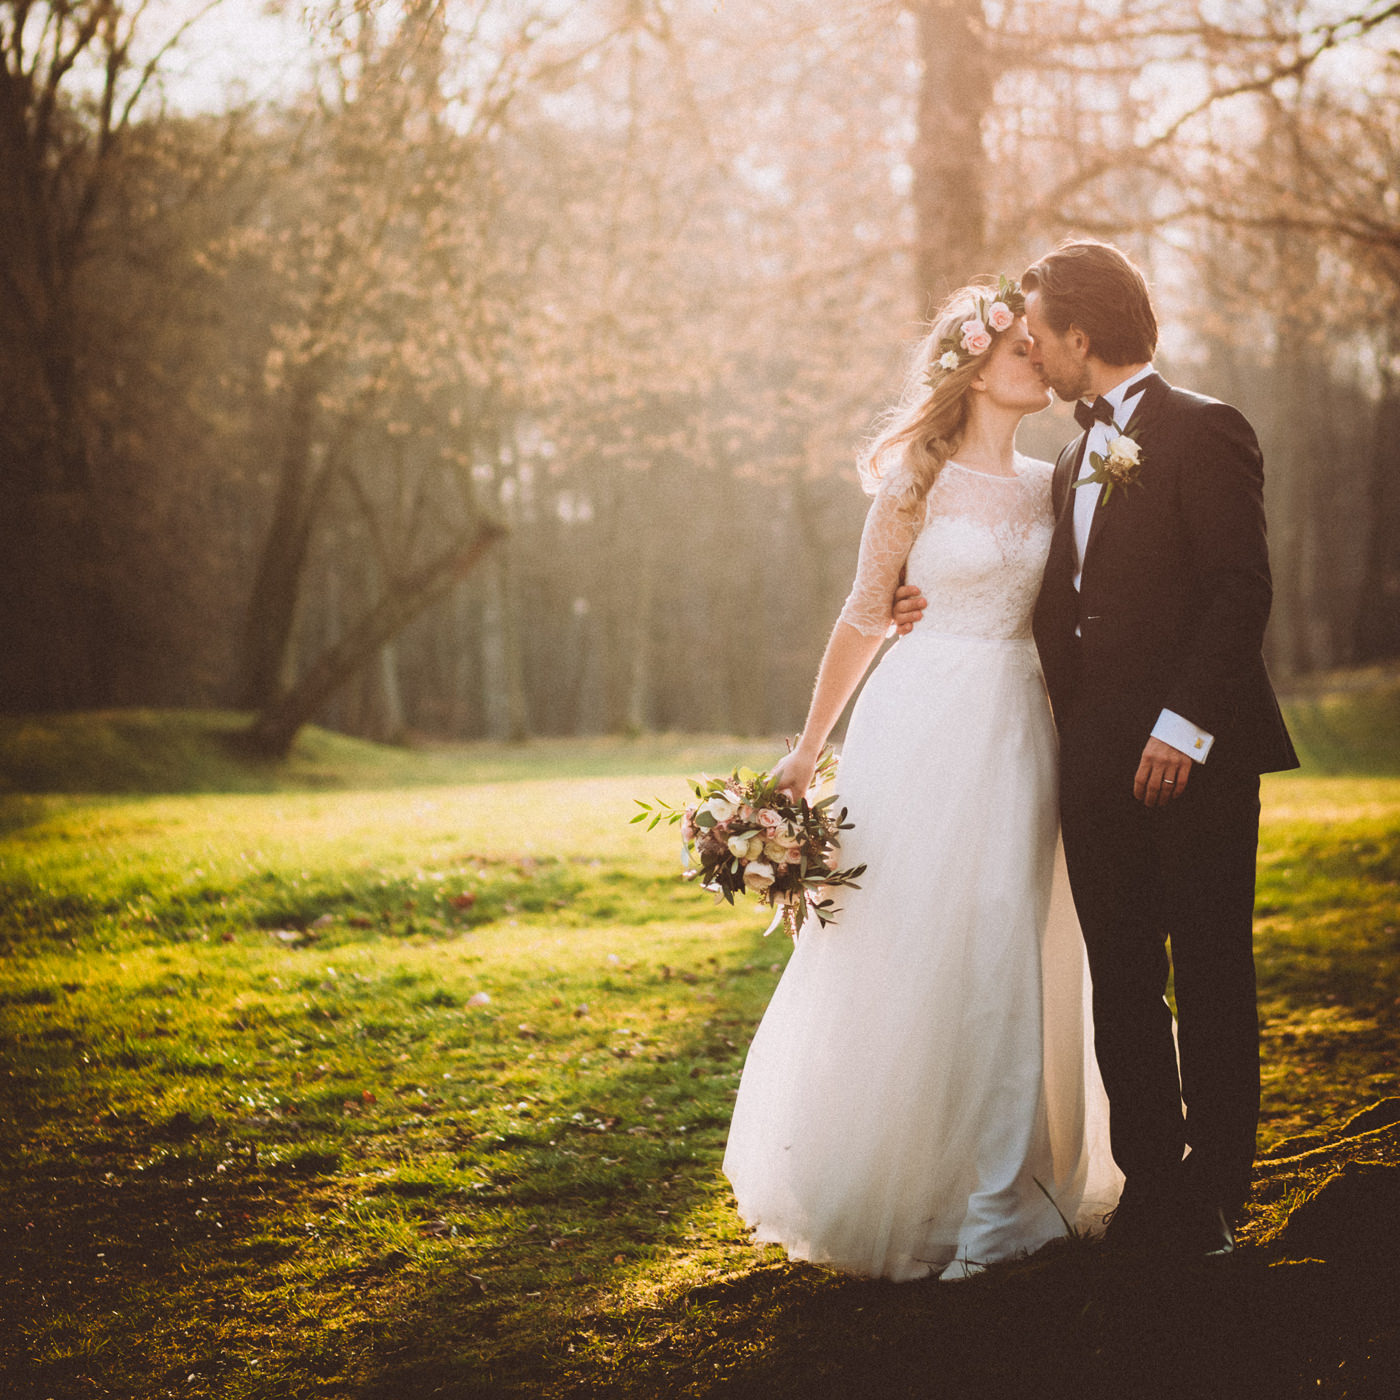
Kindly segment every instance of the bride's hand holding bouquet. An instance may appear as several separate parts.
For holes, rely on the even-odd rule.
[[[782,923],[795,938],[810,912],[825,925],[839,912],[826,891],[833,886],[854,885],[866,867],[835,869],[841,831],[850,829],[844,809],[834,813],[835,793],[809,804],[805,795],[814,778],[830,779],[835,770],[835,756],[828,747],[814,758],[801,749],[789,753],[769,774],[741,767],[724,777],[702,777],[691,782],[695,803],[681,809],[663,801],[636,803],[643,809],[630,820],[680,824],[688,878],[699,879],[702,887],[733,904],[735,894],[749,893],[777,910],[767,932]]]
[[[772,770],[771,781],[776,791],[785,794],[794,801],[800,801],[814,784],[821,755],[805,751],[799,744],[780,759]]]

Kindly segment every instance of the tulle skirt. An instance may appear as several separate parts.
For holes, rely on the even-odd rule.
[[[760,1242],[779,1242],[792,1257],[895,1280],[921,1277],[957,1258],[983,1263],[1031,1251],[1073,1227],[1093,1230],[1122,1185],[1108,1148],[1107,1107],[1094,1061],[1087,968],[1057,842],[1056,741],[1033,644],[916,631],[892,648],[864,687],[849,727],[836,786],[852,820],[840,864],[868,864],[860,889],[835,891],[844,912],[830,928],[808,921],[749,1049],[723,1163],[741,1214]]]

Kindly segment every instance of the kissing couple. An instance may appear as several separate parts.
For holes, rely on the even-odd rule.
[[[791,1256],[874,1277],[964,1279],[992,1262],[1033,1251],[1073,1226],[1124,1250],[1179,1258],[1227,1253],[1250,1180],[1260,1099],[1252,926],[1261,772],[1298,766],[1260,652],[1271,600],[1260,446],[1246,418],[1231,406],[1170,385],[1153,369],[1157,323],[1144,275],[1118,248],[1071,240],[1033,264],[1018,281],[968,285],[947,299],[919,347],[903,394],[861,455],[861,478],[871,497],[852,589],[826,646],[803,734],[774,774],[793,797],[808,790],[822,746],[895,622],[901,635],[864,684],[848,725],[839,776],[852,824],[841,861],[868,867],[837,923],[802,933],[748,1051],[724,1160],[740,1212],[759,1242],[779,1242]],[[1018,424],[1055,396],[1073,402],[1080,430],[1052,466],[1015,450]]]

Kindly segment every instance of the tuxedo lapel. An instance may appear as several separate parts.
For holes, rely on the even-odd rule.
[[[1067,580],[1074,575],[1073,482],[1077,475],[1088,433],[1081,433],[1080,437],[1065,445],[1059,456],[1052,479],[1051,497],[1054,514],[1054,524],[1046,573],[1050,578],[1062,573]]]
[[[1058,456],[1052,482],[1052,502],[1055,524],[1059,526],[1066,512],[1072,493],[1072,482],[1077,475],[1088,433],[1081,433],[1079,437],[1067,443]]]
[[[1073,584],[1075,569],[1072,487],[1086,435],[1082,435],[1061,449],[1051,479],[1051,507],[1054,517],[1050,543],[1041,586],[1036,603],[1033,626],[1048,690],[1056,706],[1063,706],[1072,684],[1072,667],[1068,651],[1076,627],[1077,599]]]
[[[1153,374],[1144,381],[1145,387],[1124,430],[1124,434],[1141,441],[1142,434],[1150,432],[1154,421],[1171,391],[1171,387],[1159,374]]]
[[[1160,375],[1154,374],[1143,381],[1145,385],[1122,435],[1132,437],[1144,446],[1144,462],[1147,455],[1145,436],[1150,434],[1153,421],[1162,403],[1170,392],[1170,387]],[[1085,561],[1089,558],[1107,515],[1105,492],[1100,488],[1084,550]]]

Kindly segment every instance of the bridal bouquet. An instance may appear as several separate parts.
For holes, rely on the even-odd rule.
[[[643,810],[631,818],[632,824],[650,819],[649,831],[662,821],[680,825],[688,879],[699,879],[702,887],[733,904],[735,894],[750,893],[777,910],[766,933],[783,924],[795,939],[809,912],[826,925],[840,912],[821,887],[852,886],[867,867],[836,869],[833,864],[839,850],[839,832],[851,829],[845,808],[834,814],[835,794],[809,804],[805,798],[795,801],[777,790],[771,775],[741,766],[726,776],[690,780],[696,801],[683,809],[664,802],[636,802]],[[816,777],[828,780],[835,771],[836,758],[828,747],[817,764]]]

